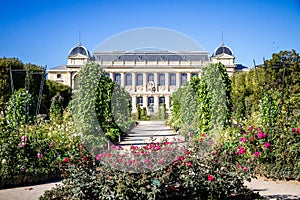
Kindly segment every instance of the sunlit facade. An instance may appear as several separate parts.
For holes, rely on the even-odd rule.
[[[136,104],[146,108],[148,113],[157,113],[160,105],[165,104],[168,112],[171,112],[171,99],[172,93],[182,86],[194,76],[201,76],[202,68],[209,63],[216,63],[220,62],[224,64],[229,75],[232,75],[236,70],[236,66],[234,62],[235,58],[231,49],[223,44],[216,49],[211,56],[205,51],[169,51],[147,50],[124,52],[126,51],[105,51],[95,52],[92,56],[85,47],[80,44],[71,49],[68,55],[68,60],[67,64],[55,67],[48,70],[48,79],[62,83],[71,87],[75,93],[78,88],[78,73],[83,65],[90,61],[97,62],[104,70],[107,76],[122,86],[130,94],[134,113],[136,112]]]

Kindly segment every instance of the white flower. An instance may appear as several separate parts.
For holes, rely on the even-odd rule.
[[[0,162],[4,165],[5,165],[7,161],[5,160],[7,159],[2,159],[2,162]]]

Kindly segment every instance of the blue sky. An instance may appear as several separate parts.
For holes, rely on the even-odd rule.
[[[249,1],[235,0],[224,1],[194,0],[168,1],[164,0],[138,1],[131,0],[123,1],[84,1],[74,0],[70,1],[64,0],[59,1],[49,0],[42,1],[36,0],[21,1],[11,0],[0,0],[0,57],[17,57],[26,63],[28,62],[40,65],[46,65],[50,68],[67,62],[67,56],[70,49],[79,43],[79,30],[81,34],[81,43],[91,51],[101,42],[118,33],[132,29],[146,27],[158,27],[170,29],[180,32],[194,39],[207,51],[211,53],[221,44],[223,31],[225,45],[231,47],[236,58],[236,63],[241,63],[249,67],[253,65],[253,58],[258,63],[262,63],[263,57],[270,58],[275,51],[295,49],[299,54],[300,50],[300,1],[294,0],[266,0],[262,1],[258,0]]]

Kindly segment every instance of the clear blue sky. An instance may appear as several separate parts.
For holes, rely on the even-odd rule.
[[[299,54],[300,50],[300,0],[256,0],[250,1],[236,0],[226,1],[194,0],[168,1],[164,0],[138,1],[129,0],[119,1],[112,0],[108,1],[81,1],[77,0],[67,1],[46,0],[42,1],[36,0],[21,1],[11,0],[0,0],[0,57],[17,57],[25,63],[29,62],[40,65],[46,65],[50,68],[67,62],[67,56],[70,49],[79,43],[78,32],[81,31],[81,43],[91,51],[101,42],[114,35],[127,30],[144,27],[159,27],[172,29],[185,34],[194,39],[210,53],[221,44],[221,36],[223,31],[225,44],[232,48],[236,58],[236,63],[241,63],[247,66],[253,66],[253,58],[258,63],[262,63],[263,57],[270,58],[275,51],[295,49]]]

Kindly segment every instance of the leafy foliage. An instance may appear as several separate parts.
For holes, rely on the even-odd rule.
[[[209,131],[212,132],[219,132],[225,125],[229,124],[231,117],[232,102],[230,94],[231,90],[231,83],[225,68],[220,62],[216,64],[209,64],[203,68],[203,73],[200,79],[197,77],[193,77],[191,81],[173,94],[172,99],[173,100],[172,107],[172,116],[170,122],[176,129],[181,128],[186,133],[189,131],[197,131],[201,133]]]
[[[34,102],[32,96],[25,89],[21,88],[12,95],[9,100],[7,104],[6,113],[5,111],[7,124],[11,127],[15,127],[16,128],[20,126],[20,125],[29,124],[33,119],[35,113],[34,112]]]
[[[50,108],[50,120],[53,121],[58,122],[56,123],[61,123],[63,119],[63,107],[62,100],[63,100],[61,96],[59,95],[57,95],[52,98],[52,102]]]

